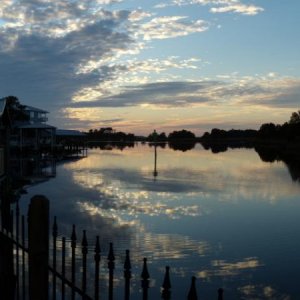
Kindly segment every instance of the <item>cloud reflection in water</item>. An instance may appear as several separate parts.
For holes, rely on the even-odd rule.
[[[254,289],[264,299],[272,299],[270,295],[279,295],[279,289],[270,284],[264,271],[277,256],[270,258],[270,253],[262,249],[268,245],[277,246],[291,241],[286,238],[277,243],[273,238],[273,228],[280,228],[286,232],[286,227],[280,227],[283,220],[277,218],[285,202],[290,204],[299,196],[299,185],[291,182],[288,172],[282,163],[269,164],[260,161],[258,156],[254,151],[242,149],[233,150],[217,155],[204,151],[198,146],[192,151],[183,153],[166,149],[158,149],[158,177],[153,179],[153,149],[139,146],[132,149],[103,151],[96,149],[91,150],[88,157],[71,164],[63,165],[61,172],[73,183],[76,197],[70,196],[74,201],[67,202],[71,207],[70,211],[75,212],[73,218],[86,219],[93,229],[92,233],[99,232],[102,242],[114,241],[118,250],[131,249],[132,262],[141,265],[141,256],[148,257],[151,270],[151,275],[159,270],[163,271],[163,265],[171,264],[173,277],[187,277],[195,275],[208,286],[211,282],[226,283],[238,289],[242,299],[255,299]],[[253,279],[255,274],[260,274],[265,280],[256,283]],[[248,233],[247,238],[243,233],[244,229]],[[268,220],[264,217],[268,212]],[[244,279],[250,283],[246,285]],[[290,236],[295,232],[291,231]]]

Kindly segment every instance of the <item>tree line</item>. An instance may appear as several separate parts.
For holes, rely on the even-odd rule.
[[[205,132],[201,139],[205,140],[226,139],[257,139],[275,139],[292,140],[300,138],[300,110],[297,112],[293,112],[291,116],[289,121],[283,124],[265,123],[260,126],[259,130],[248,129],[244,130],[236,130],[232,129],[227,131],[222,129],[215,128],[210,131],[212,132]]]

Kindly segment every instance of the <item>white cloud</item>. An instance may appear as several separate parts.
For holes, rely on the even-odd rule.
[[[142,61],[134,59],[127,60],[122,64],[119,62],[111,63],[110,65],[113,70],[114,76],[111,78],[106,78],[100,83],[89,87],[85,87],[77,92],[72,99],[74,102],[87,101],[92,101],[118,93],[122,93],[124,87],[134,86],[147,84],[153,82],[155,75],[157,81],[164,81],[163,78],[168,76],[171,70],[194,69],[199,69],[199,64],[203,63],[197,58],[181,59],[178,57],[172,56],[164,59],[147,59]],[[89,73],[100,67],[100,64],[90,62],[92,63],[84,65],[77,71],[80,73]]]
[[[51,1],[47,0],[36,0],[10,1],[1,1],[0,8],[0,18],[6,23],[1,27],[6,28],[16,28],[20,32],[28,34],[40,34],[44,36],[55,37],[61,37],[71,32],[79,30],[98,21],[99,19],[103,19],[115,17],[119,17],[113,12],[109,12],[103,9],[103,6],[121,1],[115,0],[100,0],[94,1],[88,0],[83,2],[67,0],[64,1],[56,0]]]
[[[183,16],[174,16],[168,17],[164,17],[158,17],[154,18],[148,22],[141,25],[140,31],[138,34],[143,36],[144,40],[161,39],[173,38],[175,37],[188,35],[192,33],[201,32],[208,30],[208,23],[202,20],[191,21],[187,21],[187,17]]]
[[[245,4],[244,1],[238,0],[173,0],[168,3],[161,3],[155,6],[155,8],[164,8],[170,6],[176,6],[197,5],[210,6],[210,12],[215,13],[226,13],[231,12],[238,13],[244,15],[255,15],[265,10],[261,7],[250,4]]]
[[[245,15],[255,15],[263,11],[263,8],[252,5],[238,4],[234,5],[230,5],[218,7],[214,7],[210,9],[211,12],[216,13],[221,13],[232,12],[239,13]]]
[[[282,107],[285,108],[292,108],[298,104],[300,95],[300,80],[292,78],[263,77],[245,77],[218,81],[208,80],[189,82],[184,81],[147,83],[143,84],[139,81],[138,85],[124,86],[117,94],[104,95],[95,100],[88,102],[80,102],[74,103],[74,107],[119,107],[138,106],[147,104],[147,108],[156,107],[192,107],[205,105],[209,105],[222,107],[223,105],[228,106],[238,105],[242,107],[251,105],[256,106],[274,108]],[[145,65],[132,66],[136,68],[145,68]]]

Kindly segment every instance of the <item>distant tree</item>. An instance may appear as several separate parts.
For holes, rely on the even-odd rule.
[[[297,112],[293,112],[290,118],[289,124],[296,124],[300,123],[300,110]]]
[[[106,128],[94,129],[90,129],[87,134],[87,135],[90,140],[97,141],[115,141],[122,142],[133,141],[136,139],[135,138],[134,134],[128,133],[130,134],[127,134],[123,132],[118,132],[111,127],[104,127]]]
[[[167,140],[167,136],[166,136],[165,132],[159,133],[155,130],[150,134],[148,135],[147,140],[150,142],[165,142]]]
[[[148,141],[152,142],[156,142],[158,138],[159,135],[158,134],[155,129],[151,134],[148,135]]]
[[[192,140],[196,138],[195,134],[189,131],[185,130],[180,130],[182,131],[174,131],[170,133],[168,137],[169,141],[172,140]]]
[[[167,140],[167,136],[166,136],[165,132],[163,132],[159,134],[158,139],[160,141],[166,141]]]
[[[175,131],[171,132],[168,136],[168,141],[170,149],[184,151],[190,150],[195,147],[196,142],[196,138],[195,134],[189,131],[185,130],[180,130],[182,131]]]
[[[216,128],[215,128],[211,130],[211,137],[214,138],[226,138],[227,136],[227,132],[224,130]]]
[[[266,123],[262,124],[259,130],[259,132],[258,132],[260,137],[272,137],[276,136],[276,125],[272,123]]]
[[[210,137],[210,133],[209,132],[205,132],[202,137],[203,138],[205,139]]]

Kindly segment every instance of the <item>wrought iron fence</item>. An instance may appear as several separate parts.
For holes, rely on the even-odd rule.
[[[41,300],[72,299],[97,300],[104,299],[103,294],[110,300],[114,300],[114,282],[115,256],[113,243],[109,243],[109,250],[106,258],[108,273],[106,293],[100,289],[100,282],[105,279],[100,278],[100,263],[103,258],[101,254],[100,238],[96,235],[93,251],[90,250],[86,233],[83,229],[81,242],[79,244],[75,224],[73,226],[70,238],[59,235],[57,221],[55,216],[49,239],[49,201],[43,196],[34,196],[31,200],[28,213],[27,224],[25,215],[20,215],[18,202],[14,211],[10,211],[9,222],[1,222],[0,237],[1,246],[0,272],[5,275],[10,284],[0,286],[0,293],[4,294],[7,300],[18,299]],[[123,300],[130,300],[132,269],[129,250],[126,250],[123,268],[124,292]],[[147,264],[147,258],[143,258],[140,277],[141,299],[148,300],[148,293],[150,286],[150,276]],[[161,299],[171,299],[170,267],[166,266],[161,288]],[[196,277],[193,276],[186,296],[186,300],[197,300]],[[223,289],[217,290],[217,300],[223,300]],[[88,258],[93,260],[93,270],[87,266]],[[80,268],[77,267],[80,260]]]

